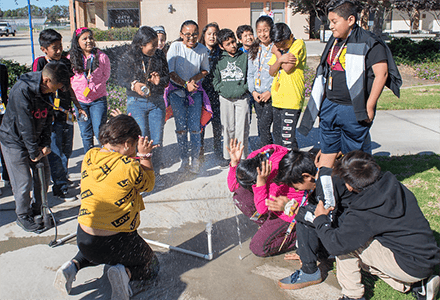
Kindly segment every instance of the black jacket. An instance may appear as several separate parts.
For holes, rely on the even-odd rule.
[[[333,255],[341,255],[349,253],[363,246],[372,238],[376,239],[385,247],[390,249],[394,254],[397,264],[409,275],[419,278],[424,278],[430,275],[434,267],[440,263],[440,252],[429,224],[418,206],[417,199],[405,186],[400,183],[392,173],[386,172],[379,180],[358,194],[353,193],[348,203],[348,207],[343,214],[343,221],[337,229],[332,227],[328,216],[322,215],[316,218],[314,222],[318,235],[328,252]]]
[[[0,64],[0,80],[1,96],[2,103],[5,103],[6,106],[7,102],[7,98],[8,99],[7,95],[8,81],[8,71],[6,66],[2,64]]]
[[[141,97],[140,95],[134,91],[131,90],[131,82],[137,80],[142,83],[147,84],[151,91],[151,94],[158,96],[164,94],[164,90],[168,84],[170,79],[169,75],[168,64],[165,55],[162,50],[157,49],[152,57],[144,55],[141,57],[137,57],[130,51],[122,56],[118,63],[118,81],[119,85],[125,87],[127,90],[127,96]],[[157,72],[160,77],[160,83],[157,85],[146,81],[152,72]],[[145,75],[142,65],[144,61],[146,72],[148,69],[148,76]]]
[[[39,154],[42,147],[50,146],[51,142],[51,131],[53,110],[49,103],[48,95],[44,95],[40,93],[40,86],[42,79],[42,72],[30,72],[21,76],[9,93],[9,100],[7,109],[0,127],[0,140],[5,146],[20,149],[27,150],[31,159],[35,159]]]

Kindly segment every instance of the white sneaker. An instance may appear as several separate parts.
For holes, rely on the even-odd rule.
[[[429,300],[434,300],[439,291],[440,283],[440,277],[437,275],[432,275],[428,280],[426,286],[426,299]]]
[[[193,158],[191,163],[191,167],[189,171],[194,174],[198,174],[200,171],[201,163],[199,159],[195,158]]]
[[[107,275],[112,288],[112,293],[111,300],[128,300],[132,296],[132,292],[129,286],[129,282],[130,280],[124,266],[120,264],[114,265],[116,266],[111,266],[108,270]]]
[[[65,263],[57,270],[56,275],[54,282],[54,287],[63,292],[66,291],[68,295],[69,294],[70,294],[72,287],[73,280],[74,282],[78,271],[76,265],[71,261],[69,261]]]

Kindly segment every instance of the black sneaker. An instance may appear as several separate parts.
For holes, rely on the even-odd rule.
[[[425,279],[414,284],[413,283],[412,289],[412,293],[416,299],[421,300],[434,300],[437,294],[438,294],[440,283],[440,277],[437,275],[433,275],[427,279]]]
[[[35,222],[33,217],[29,215],[23,215],[17,217],[16,224],[26,231],[29,232],[34,232],[39,230],[43,228],[44,227],[36,223]]]
[[[339,300],[366,300],[364,297],[360,298],[350,298],[344,295],[344,296],[338,299]]]
[[[70,190],[61,190],[53,195],[64,201],[73,201],[77,200],[77,195]]]

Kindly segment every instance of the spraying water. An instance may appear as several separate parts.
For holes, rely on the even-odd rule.
[[[235,199],[233,204],[235,212],[235,217],[237,225],[237,230],[239,246],[239,259],[241,260],[243,259],[241,255],[242,251],[242,245],[241,238],[240,225],[238,217],[238,210],[235,204],[236,203],[237,203]]]

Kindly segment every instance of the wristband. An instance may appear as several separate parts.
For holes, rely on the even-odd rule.
[[[186,90],[187,89],[188,83],[188,82],[187,80],[183,86]]]
[[[151,152],[149,153],[144,154],[138,153],[136,155],[137,157],[135,158],[142,160],[144,160],[151,159],[151,158],[153,154]]]
[[[135,84],[139,82],[138,80],[135,80],[131,82],[131,90],[134,91],[135,89]]]

